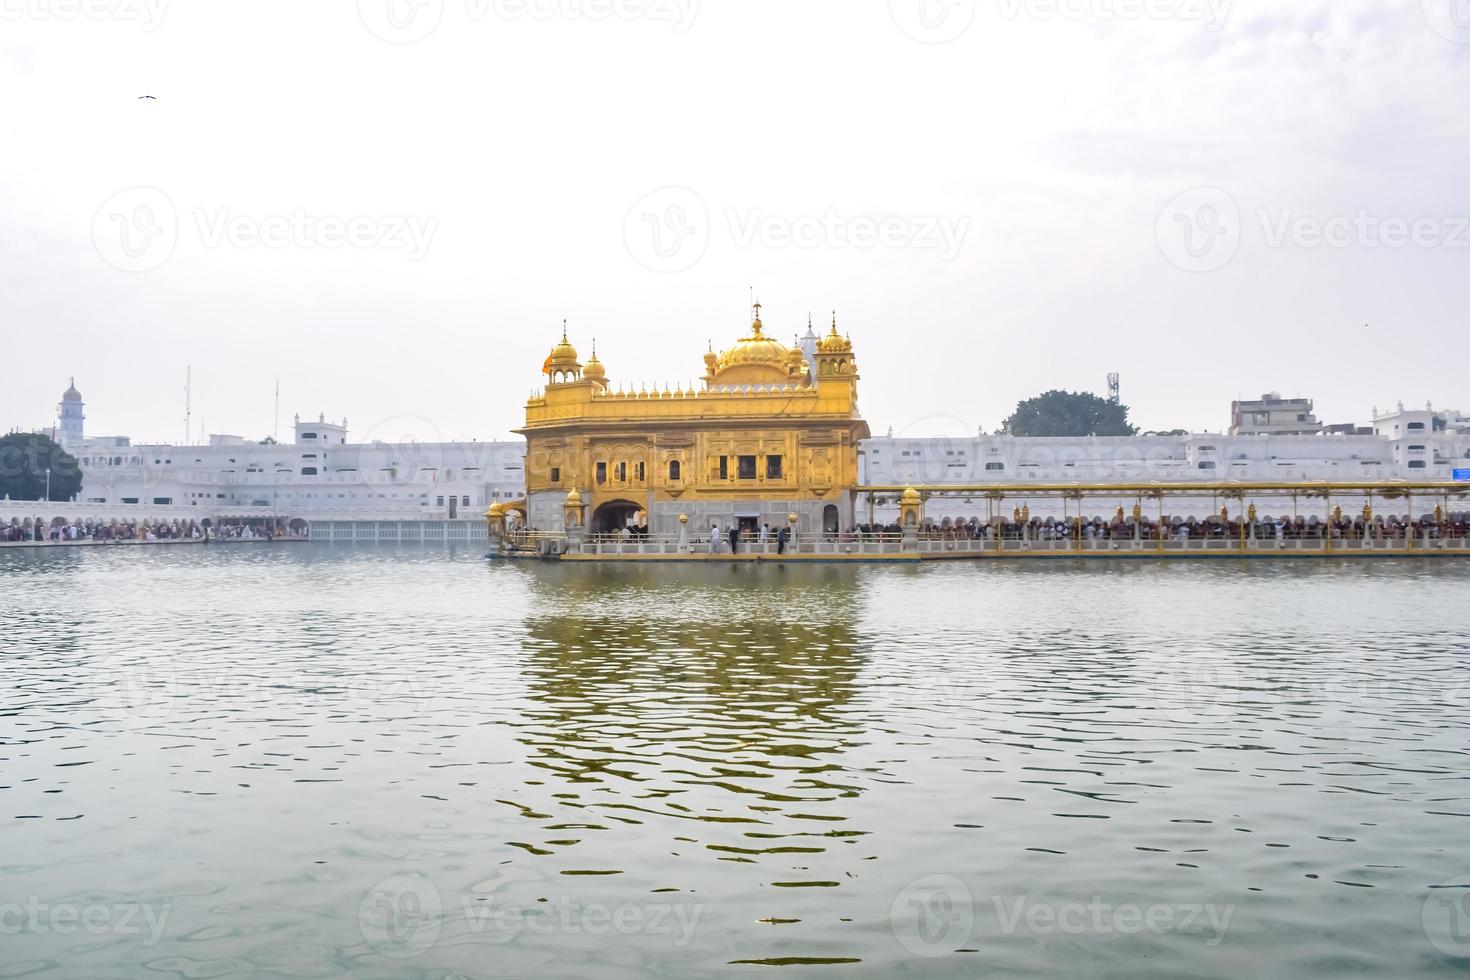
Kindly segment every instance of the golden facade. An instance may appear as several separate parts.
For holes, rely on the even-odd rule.
[[[678,531],[680,514],[689,517],[691,529],[705,535],[712,524],[781,527],[796,513],[801,531],[836,530],[853,526],[854,489],[858,482],[858,445],[870,433],[857,408],[858,369],[850,339],[838,333],[835,318],[827,336],[788,346],[765,334],[758,305],[748,334],[724,351],[706,353],[702,385],[687,390],[681,385],[655,390],[615,388],[595,349],[584,364],[564,333],[542,366],[548,384],[528,400],[523,435],[526,440],[527,517],[532,528],[557,531],[580,519],[590,531],[615,531],[630,523],[646,523],[655,533]]]

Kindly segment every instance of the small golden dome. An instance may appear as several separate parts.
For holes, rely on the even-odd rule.
[[[487,511],[485,516],[489,518],[496,518],[503,517],[505,513],[503,505],[499,503],[493,503]]]
[[[917,490],[910,485],[903,492],[901,499],[901,503],[906,506],[918,506],[921,502],[921,496]]]
[[[836,315],[834,310],[831,331],[818,342],[818,352],[829,354],[849,353],[853,350],[849,339],[838,334],[836,320]]]
[[[565,371],[575,371],[581,368],[576,349],[568,340],[566,329],[566,323],[564,320],[562,339],[551,351],[546,360],[543,371],[549,373],[556,370]]]
[[[566,503],[569,506],[580,506],[582,503],[582,498],[579,492],[574,488],[567,494]]]
[[[589,359],[583,367],[583,375],[587,378],[601,381],[606,379],[606,373],[605,368],[601,361],[597,358],[595,339]]]

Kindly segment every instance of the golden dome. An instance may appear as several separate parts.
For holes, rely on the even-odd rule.
[[[548,373],[555,371],[578,371],[581,366],[578,360],[578,354],[567,338],[566,325],[564,320],[562,340],[554,347],[548,356],[543,368],[543,372]]]
[[[917,490],[910,485],[903,492],[901,498],[901,504],[907,506],[918,506],[922,501],[921,496]]]
[[[779,342],[763,334],[763,325],[759,315],[761,305],[757,303],[750,335],[739,340],[735,345],[719,354],[713,366],[714,382],[721,384],[782,384],[791,381],[795,373],[791,350]]]
[[[572,489],[567,495],[566,501],[566,505],[574,507],[582,505],[582,498],[580,494],[576,489]]]
[[[592,351],[589,359],[583,367],[583,377],[600,381],[606,380],[606,373],[605,368],[601,361],[597,358],[595,341],[594,339]]]
[[[818,342],[818,349],[820,353],[829,354],[849,353],[853,350],[849,339],[838,334],[836,320],[836,315],[834,310],[831,331]]]

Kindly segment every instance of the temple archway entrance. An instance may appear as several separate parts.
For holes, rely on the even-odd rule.
[[[832,504],[827,504],[823,509],[822,525],[824,533],[831,534],[836,534],[839,530],[839,510],[837,506]]]
[[[590,524],[593,533],[604,534],[620,533],[624,528],[634,523],[635,518],[643,509],[639,504],[625,500],[615,500],[602,504],[594,511]]]

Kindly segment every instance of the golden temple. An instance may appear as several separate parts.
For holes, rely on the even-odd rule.
[[[785,526],[794,514],[801,530],[834,532],[854,524],[859,443],[871,434],[857,407],[858,370],[851,339],[838,333],[835,313],[829,333],[788,346],[766,334],[757,303],[747,334],[723,351],[705,353],[702,387],[615,390],[595,348],[584,363],[565,332],[543,363],[547,385],[528,400],[522,434],[527,439],[525,516],[530,527],[551,532],[582,526],[593,533],[620,530],[632,520],[657,534],[679,531],[682,515],[693,529]]]

